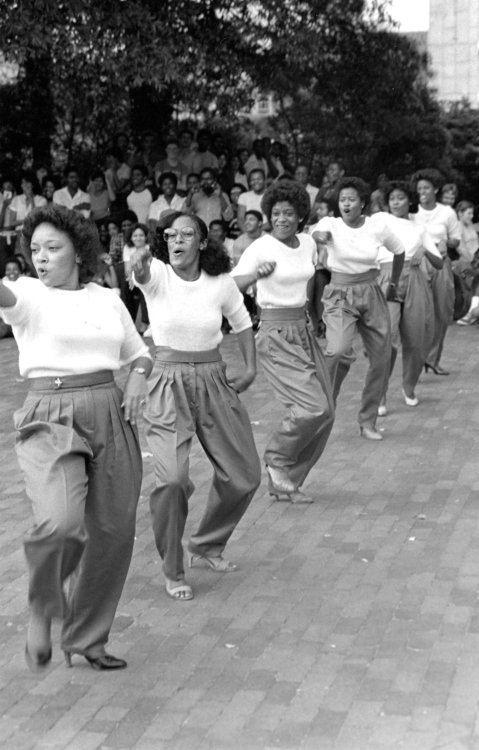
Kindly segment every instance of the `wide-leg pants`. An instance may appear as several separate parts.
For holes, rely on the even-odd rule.
[[[295,486],[301,486],[311,469],[322,455],[333,426],[335,412],[330,379],[322,352],[308,325],[303,308],[263,309],[261,325],[257,339],[257,350],[266,376],[273,388],[278,399],[287,410],[282,422],[269,441],[264,454],[265,463],[269,466],[284,469]]]
[[[29,602],[48,616],[63,617],[62,648],[95,657],[103,654],[130,563],[134,540],[136,513],[142,478],[141,454],[136,430],[124,419],[121,406],[122,394],[109,372],[110,381],[88,387],[49,387],[30,391],[22,408],[15,413],[15,425],[18,431],[16,449],[19,463],[25,477],[27,493],[32,502],[35,525],[26,536],[24,545],[29,573]],[[63,592],[66,581],[69,589]]]
[[[450,258],[446,257],[442,269],[431,269],[432,280],[431,284],[434,309],[434,331],[432,343],[429,351],[427,355],[427,362],[434,367],[438,367],[442,353],[445,338],[448,326],[452,323],[454,310],[454,282]]]
[[[327,344],[325,355],[333,386],[333,395],[336,402],[342,383],[347,374],[354,359],[353,344],[356,331],[360,333],[368,359],[369,364],[358,417],[359,424],[374,427],[376,422],[378,409],[388,379],[391,355],[391,333],[389,313],[385,297],[376,281],[378,275],[377,270],[358,275],[333,273],[331,283],[326,287],[323,297],[324,310],[323,317],[326,324],[326,336]]]
[[[247,508],[260,482],[261,471],[249,417],[236,392],[227,381],[225,363],[221,360],[218,350],[207,352],[177,352],[160,347],[157,352],[153,371],[149,380],[149,405],[145,415],[147,426],[147,439],[154,458],[156,487],[151,494],[150,505],[155,542],[163,563],[164,575],[171,580],[181,580],[184,575],[184,568],[182,540],[188,511],[188,501],[194,490],[194,486],[189,477],[189,459],[193,438],[197,436],[214,469],[214,478],[209,492],[205,511],[196,532],[191,536],[188,546],[191,552],[212,556],[221,555],[227,542]]]
[[[432,332],[431,325],[432,295],[426,278],[420,265],[406,262],[403,268],[397,289],[397,301],[387,302],[391,321],[392,351],[390,374],[393,370],[397,350],[402,346],[402,384],[404,392],[409,396],[413,394],[426,359],[431,344]],[[391,277],[392,263],[381,264],[380,274],[378,282],[385,294]]]

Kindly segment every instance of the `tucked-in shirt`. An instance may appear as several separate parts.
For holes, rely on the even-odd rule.
[[[416,225],[408,219],[400,218],[388,214],[388,222],[393,232],[401,241],[405,249],[405,261],[410,260],[421,247],[432,254],[440,258],[441,256],[434,242],[425,227]],[[378,257],[378,263],[392,262],[392,255],[385,247],[381,247]]]
[[[331,238],[327,244],[327,266],[332,271],[349,274],[360,274],[378,268],[378,257],[381,246],[385,246],[387,250],[395,254],[400,254],[404,252],[404,247],[402,242],[389,226],[389,215],[381,212],[365,218],[362,226],[353,228],[348,226],[340,217],[324,217],[310,229],[312,235],[316,232],[330,232]]]
[[[139,223],[146,224],[150,207],[153,201],[152,195],[149,189],[147,188],[141,191],[131,191],[126,198],[127,202],[128,208],[136,214]]]
[[[0,308],[0,312],[5,321],[11,324],[19,350],[19,364],[20,374],[27,378],[88,373],[103,370],[116,370],[142,356],[149,356],[148,349],[139,335],[126,308],[117,295],[110,290],[93,283],[87,283],[83,289],[72,291],[47,287],[40,280],[26,277],[21,277],[14,282],[3,282],[18,298],[14,306]]]
[[[449,206],[437,203],[434,209],[426,210],[420,205],[416,214],[412,214],[411,217],[415,224],[427,227],[427,230],[436,244],[440,242],[454,239],[460,241],[461,237],[461,229],[455,211]]]
[[[156,345],[184,351],[203,351],[213,349],[219,345],[222,339],[221,325],[223,316],[228,319],[234,332],[238,333],[251,327],[251,319],[244,305],[243,298],[235,283],[228,274],[212,276],[202,271],[196,281],[185,281],[176,274],[171,266],[157,259],[153,259],[150,268],[151,279],[145,284],[135,283],[143,292],[147,304],[153,340]]]
[[[252,243],[244,251],[232,273],[233,277],[254,274],[262,263],[272,262],[276,263],[274,271],[268,276],[260,278],[256,281],[257,291],[257,302],[261,308],[301,307],[307,303],[307,282],[314,275],[317,258],[316,244],[309,235],[301,233],[297,235],[300,245],[296,248],[289,247],[270,235],[266,234]]]
[[[54,191],[53,198],[53,203],[64,207],[74,211],[78,205],[85,204],[90,205],[90,198],[89,194],[79,189],[77,191],[72,197],[67,187]],[[90,209],[80,209],[85,218],[89,218],[90,214]]]

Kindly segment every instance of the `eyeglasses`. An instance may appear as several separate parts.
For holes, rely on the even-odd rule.
[[[186,227],[179,230],[173,229],[166,229],[163,234],[163,238],[165,242],[171,242],[175,241],[179,234],[180,239],[188,241],[193,239],[193,238],[197,232],[194,228]]]

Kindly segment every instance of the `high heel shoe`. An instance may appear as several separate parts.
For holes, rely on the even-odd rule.
[[[237,565],[223,558],[221,555],[215,556],[202,555],[198,553],[194,553],[187,549],[187,558],[189,567],[192,568],[195,564],[195,562],[205,562],[214,572],[223,573],[233,572],[239,569]]]
[[[276,475],[274,481],[271,470],[271,467],[267,466],[266,469],[268,476],[268,490],[270,495],[274,497],[278,501],[287,501],[296,504],[309,504],[314,502],[313,498],[305,494],[295,487],[290,480],[285,477],[278,476],[281,470],[273,469],[273,471]]]
[[[418,398],[415,396],[409,397],[404,390],[402,388],[402,392],[404,400],[406,405],[410,407],[414,407],[418,406],[419,402]]]
[[[425,366],[425,371],[427,374],[430,369],[434,374],[442,376],[447,376],[451,373],[450,372],[445,370],[439,366],[434,366],[428,363],[425,363],[424,368]]]
[[[122,669],[127,667],[127,662],[124,660],[105,653],[98,657],[91,657],[85,654],[80,654],[78,655],[83,656],[92,668],[97,671],[106,670],[113,670]],[[72,652],[64,651],[64,655],[67,667],[72,668]]]
[[[28,648],[28,643],[25,646],[25,660],[28,667],[32,672],[39,672],[46,668],[50,664],[52,656],[52,648],[50,647],[48,651],[44,652],[38,652],[34,657],[30,652]]]
[[[360,425],[360,435],[365,438],[369,440],[373,440],[378,441],[383,440],[383,436],[375,427],[364,425]]]

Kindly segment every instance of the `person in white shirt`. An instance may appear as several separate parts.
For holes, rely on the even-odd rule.
[[[177,177],[173,172],[165,172],[159,176],[158,183],[161,193],[159,196],[150,206],[148,214],[148,225],[151,231],[155,231],[159,223],[170,213],[178,211],[183,211],[185,207],[185,199],[178,195],[176,191],[178,182]]]
[[[263,216],[263,224],[265,229],[269,226],[267,217],[262,211],[261,205],[265,190],[265,172],[261,169],[255,169],[250,172],[248,179],[250,190],[241,194],[238,199],[238,203],[237,220],[242,232],[245,232],[245,215],[247,211],[254,210],[261,212]]]
[[[130,191],[130,186],[131,168],[123,159],[122,151],[118,148],[114,147],[106,151],[105,156],[106,169],[105,172],[105,178],[110,194],[111,202],[117,202],[117,205],[124,206],[126,202],[126,197]]]
[[[8,205],[5,220],[5,226],[18,230],[22,228],[25,217],[35,208],[46,205],[47,201],[41,194],[41,190],[34,172],[23,172],[20,185],[22,192],[14,196]]]
[[[382,440],[384,436],[375,428],[378,412],[391,361],[391,334],[389,314],[385,297],[377,282],[379,249],[384,245],[394,256],[391,280],[387,293],[388,298],[394,298],[404,259],[404,245],[389,227],[386,214],[378,213],[370,217],[364,215],[363,210],[369,198],[369,188],[359,177],[342,177],[338,186],[340,217],[323,217],[310,231],[322,250],[327,251],[326,263],[331,272],[331,281],[324,290],[323,299],[327,346],[325,353],[333,385],[335,401],[353,360],[353,341],[357,331],[361,336],[369,364],[358,417],[361,436],[371,440]]]
[[[135,213],[139,223],[147,225],[149,210],[153,201],[153,197],[151,191],[146,185],[146,179],[148,175],[148,171],[146,167],[142,165],[136,165],[132,168],[131,175],[131,181],[132,189],[126,198],[128,209]]]
[[[400,344],[402,351],[402,393],[407,406],[414,407],[420,404],[415,391],[432,338],[433,306],[432,297],[426,274],[423,270],[424,262],[430,263],[434,268],[440,269],[444,262],[432,239],[424,227],[417,226],[409,218],[411,198],[407,184],[402,182],[391,182],[385,193],[385,197],[390,213],[388,222],[391,229],[404,245],[405,251],[405,259],[402,272],[397,285],[395,298],[387,302],[391,320],[392,348],[390,371],[391,376]],[[385,294],[390,283],[393,257],[384,247],[378,257],[380,265],[380,273],[378,281]],[[378,412],[378,416],[385,416],[387,412],[386,401],[387,384]]]
[[[417,213],[412,215],[412,219],[417,225],[426,227],[444,259],[444,264],[440,270],[431,269],[431,282],[434,305],[434,335],[430,350],[427,355],[425,364],[426,372],[430,370],[437,375],[446,375],[450,373],[440,366],[440,361],[447,329],[453,318],[455,292],[451,261],[448,255],[448,250],[456,251],[459,245],[461,237],[460,227],[456,214],[452,208],[437,202],[437,196],[443,181],[441,174],[435,169],[425,169],[415,173],[415,180],[419,201]]]
[[[300,489],[311,470],[323,453],[333,425],[335,411],[330,379],[323,354],[309,326],[306,315],[308,287],[314,276],[317,254],[315,243],[311,237],[301,231],[309,215],[309,196],[303,187],[294,181],[285,179],[269,187],[264,194],[262,208],[272,226],[272,232],[257,239],[245,250],[232,273],[241,292],[256,282],[258,304],[261,309],[261,324],[257,338],[257,348],[265,374],[286,412],[280,425],[269,440],[264,456],[268,475],[270,493],[278,499],[286,499],[294,503],[313,503],[313,497],[304,493]]]
[[[15,414],[17,455],[32,505],[35,524],[26,536],[24,546],[29,572],[30,619],[25,652],[28,667],[36,672],[48,666],[52,658],[51,623],[53,617],[63,618],[61,645],[69,666],[73,654],[81,654],[96,671],[126,668],[126,662],[106,653],[105,648],[133,551],[136,511],[142,479],[141,453],[135,424],[147,395],[146,380],[151,368],[151,357],[118,296],[90,281],[96,267],[98,236],[95,225],[76,212],[55,205],[38,209],[27,217],[21,234],[25,252],[30,252],[39,279],[25,278],[0,283],[0,313],[13,329],[18,346],[20,375],[29,380],[30,389],[24,404]],[[112,374],[125,364],[131,367],[123,394],[117,387]],[[63,589],[68,579],[68,593]]]
[[[53,197],[53,204],[81,212],[85,218],[89,218],[91,213],[90,206],[90,197],[88,193],[81,190],[79,186],[80,182],[78,171],[73,168],[69,168],[66,173],[66,186],[54,192]]]
[[[156,351],[155,364],[149,385],[149,405],[146,413],[147,437],[155,462],[156,487],[151,494],[150,505],[157,548],[162,560],[168,595],[181,602],[193,598],[192,588],[185,581],[182,538],[188,511],[188,501],[194,489],[189,473],[189,455],[195,433],[213,466],[214,476],[203,517],[189,541],[187,553],[190,567],[197,561],[220,573],[234,571],[236,566],[222,557],[225,545],[248,506],[260,482],[260,466],[248,415],[237,396],[253,382],[256,371],[254,340],[249,317],[238,289],[228,273],[230,261],[223,249],[208,242],[207,226],[195,216],[175,214],[169,217],[155,260],[146,253],[138,253],[137,263],[132,259],[135,278],[146,299]],[[229,320],[237,336],[245,367],[237,377],[227,378],[218,347],[222,339],[221,327],[223,315]]]

